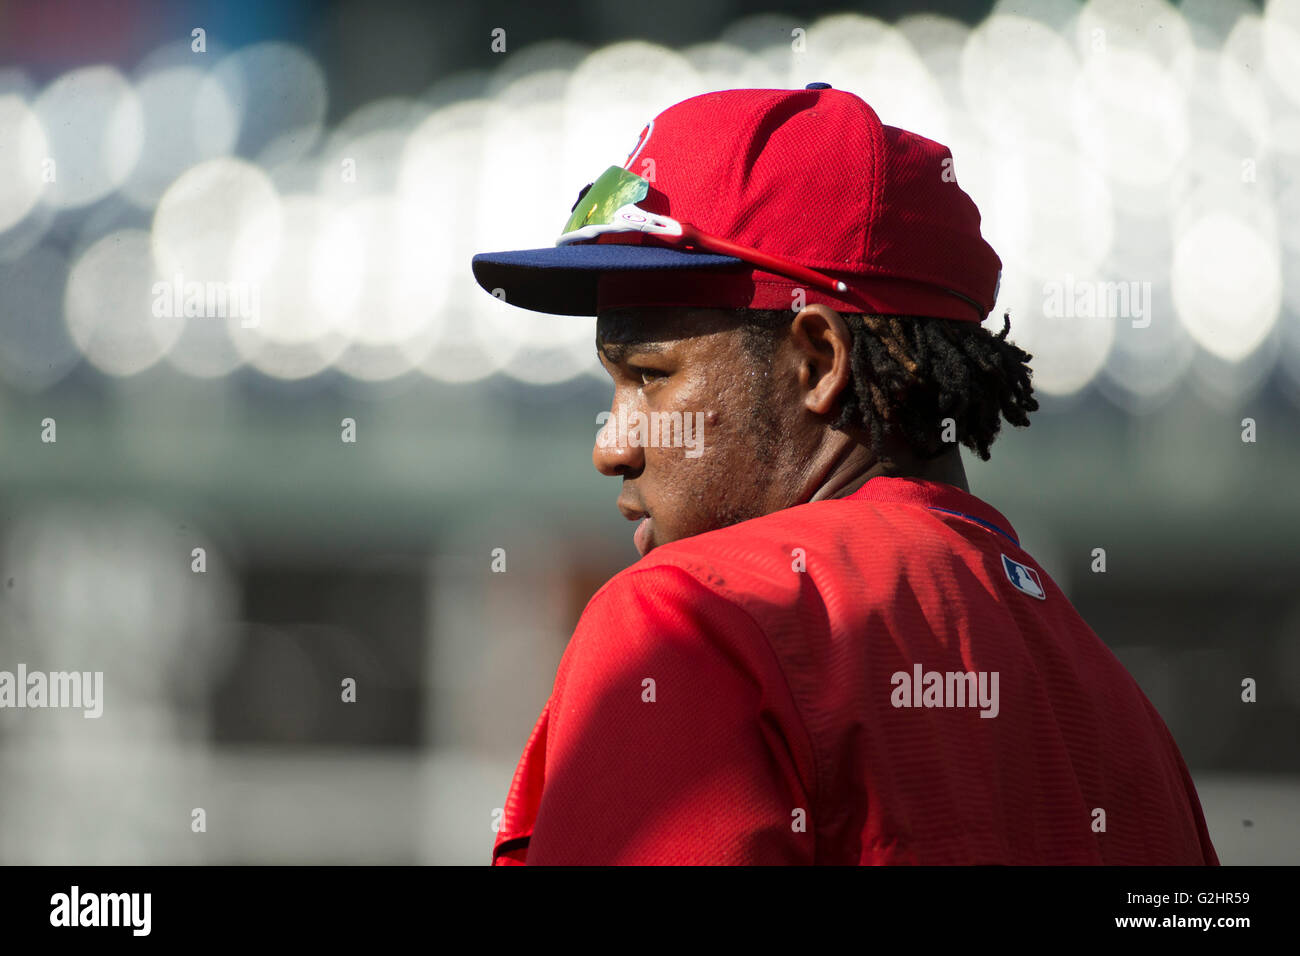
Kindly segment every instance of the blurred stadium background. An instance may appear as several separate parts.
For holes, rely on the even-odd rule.
[[[967,459],[973,491],[1002,511],[1163,713],[1193,772],[1223,862],[1300,863],[1300,496],[1291,489],[1300,458],[1300,0],[934,2],[923,8],[790,2],[755,10],[739,2],[392,4],[390,3],[0,3],[0,668],[104,670],[106,707],[99,721],[72,711],[0,711],[0,863],[311,862],[486,863],[494,818],[579,611],[600,583],[635,559],[630,530],[588,456],[610,392],[594,356],[592,320],[522,314],[478,290],[468,268],[474,251],[550,245],[580,186],[623,157],[644,122],[671,103],[707,90],[827,82],[865,97],[885,121],[947,143],[1005,269],[996,317],[1010,309],[1013,337],[1033,354],[1042,409],[1030,430],[1003,433],[988,464]],[[1046,316],[1045,289],[1070,282],[1150,282],[1150,319]],[[257,319],[156,314],[157,286],[180,278],[256,291]],[[1259,703],[1240,702],[1242,678],[1259,681]],[[339,702],[340,680],[357,678],[357,703]],[[207,833],[190,832],[193,807],[206,809]],[[342,419],[356,419],[357,443],[340,442]],[[507,573],[491,573],[492,549],[505,548]],[[1107,573],[1092,572],[1093,548],[1106,549]],[[42,420],[56,421],[57,443],[41,442]],[[207,552],[206,573],[190,571],[195,547]],[[1243,418],[1256,421],[1257,442],[1242,442]]]

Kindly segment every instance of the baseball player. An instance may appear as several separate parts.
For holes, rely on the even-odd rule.
[[[1035,409],[1027,353],[981,325],[995,305],[1002,262],[981,236],[979,211],[956,183],[947,147],[882,122],[864,100],[819,82],[801,90],[733,90],[697,96],[669,108],[645,127],[625,161],[599,175],[579,194],[554,248],[481,254],[472,261],[477,282],[521,309],[596,317],[596,351],[614,386],[612,407],[592,454],[597,470],[621,481],[618,509],[633,522],[641,559],[602,586],[584,610],[511,784],[492,856],[498,864],[1218,864],[1197,795],[1174,739],[1135,682],[1020,542],[1011,520],[968,490],[959,445],[987,460],[1002,419],[1022,427]]]

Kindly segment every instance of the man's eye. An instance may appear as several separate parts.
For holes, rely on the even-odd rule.
[[[648,384],[653,380],[664,377],[668,374],[660,370],[643,367],[634,366],[630,369],[636,377],[640,379],[642,385]]]

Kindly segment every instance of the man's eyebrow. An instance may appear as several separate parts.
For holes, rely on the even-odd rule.
[[[648,341],[642,342],[610,342],[597,338],[596,349],[598,356],[603,355],[612,364],[621,364],[631,352],[643,352],[658,354],[666,351],[666,346],[661,343]]]

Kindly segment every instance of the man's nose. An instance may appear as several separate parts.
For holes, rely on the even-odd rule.
[[[603,428],[598,434],[593,450],[593,463],[597,471],[606,476],[625,476],[638,474],[644,468],[644,453],[640,444],[628,440],[630,428],[626,426],[627,418],[619,416],[619,407],[616,403]]]

